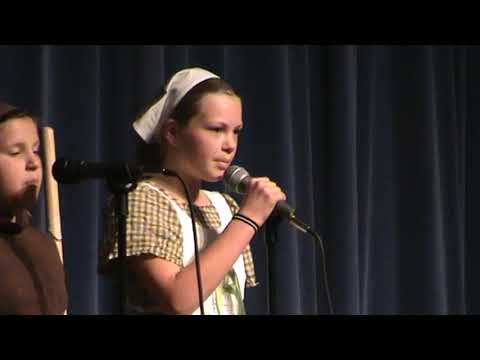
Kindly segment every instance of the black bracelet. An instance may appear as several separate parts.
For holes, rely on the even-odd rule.
[[[232,220],[235,219],[243,222],[249,225],[254,229],[255,233],[259,230],[259,226],[256,222],[249,218],[241,214],[237,213],[232,218]]]

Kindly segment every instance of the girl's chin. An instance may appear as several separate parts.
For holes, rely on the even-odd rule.
[[[220,170],[215,170],[217,171],[209,172],[209,173],[203,180],[207,182],[218,182],[223,180],[225,171],[224,170],[218,171]]]
[[[222,176],[214,177],[210,177],[203,180],[205,182],[213,183],[222,181],[223,179],[223,174]]]
[[[30,211],[34,208],[38,200],[38,198],[39,194],[37,189],[33,187],[31,187],[22,193],[17,197],[15,202],[18,206],[20,208]]]

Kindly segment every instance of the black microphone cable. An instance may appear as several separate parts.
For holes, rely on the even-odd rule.
[[[309,226],[295,216],[294,212],[291,212],[289,222],[296,228],[300,230],[305,233],[307,233],[312,236],[316,239],[321,251],[323,269],[322,270],[323,276],[323,280],[325,288],[326,296],[328,304],[329,312],[330,315],[334,315],[334,313],[328,281],[326,263],[326,258],[324,246],[323,241],[319,234],[315,231]]]
[[[315,231],[309,226],[305,224],[306,228],[305,231],[316,239],[319,245],[321,251],[323,270],[322,272],[324,276],[323,280],[324,282],[325,290],[328,304],[329,312],[330,315],[334,315],[334,313],[328,281],[326,263],[326,258],[324,246],[322,239],[319,234]],[[297,221],[299,221],[298,218]]]
[[[197,235],[193,207],[190,195],[187,187],[185,183],[181,177],[173,171],[165,168],[160,171],[166,176],[175,177],[180,180],[184,189],[187,199],[191,216],[192,223],[192,227],[194,239],[194,250],[196,271],[197,275],[198,293],[200,309],[201,315],[204,315],[203,298],[202,284],[200,270],[199,256]]]

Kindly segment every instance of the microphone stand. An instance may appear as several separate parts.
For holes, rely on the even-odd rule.
[[[275,244],[278,240],[278,225],[282,219],[278,216],[272,216],[267,220],[265,224],[264,235],[266,246],[266,253],[267,275],[267,313],[270,315],[274,315],[278,312],[274,304],[275,294],[276,294],[274,274],[274,267],[272,261],[273,255],[275,248]]]
[[[107,186],[112,194],[114,195],[115,211],[115,217],[117,221],[118,237],[119,284],[120,314],[126,315],[128,310],[128,271],[126,261],[126,221],[128,214],[128,193],[134,190],[137,186],[137,182],[134,181],[128,182],[118,180],[108,179],[107,182]]]

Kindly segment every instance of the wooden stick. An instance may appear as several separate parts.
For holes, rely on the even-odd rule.
[[[52,167],[56,159],[55,141],[53,128],[49,127],[43,127],[42,131],[44,155],[45,155],[45,161],[44,180],[46,192],[47,217],[48,223],[48,230],[53,237],[55,241],[61,261],[63,265],[63,246],[61,226],[61,220],[59,202],[58,184],[53,177],[52,172]],[[65,310],[64,315],[68,312]]]
[[[54,238],[56,243],[57,247],[62,263],[63,263],[63,250],[62,241],[61,222],[59,202],[58,185],[52,174],[52,167],[56,159],[54,132],[51,127],[44,127],[42,133],[45,158],[45,163],[44,180],[46,192],[46,199],[48,218],[48,230]]]

